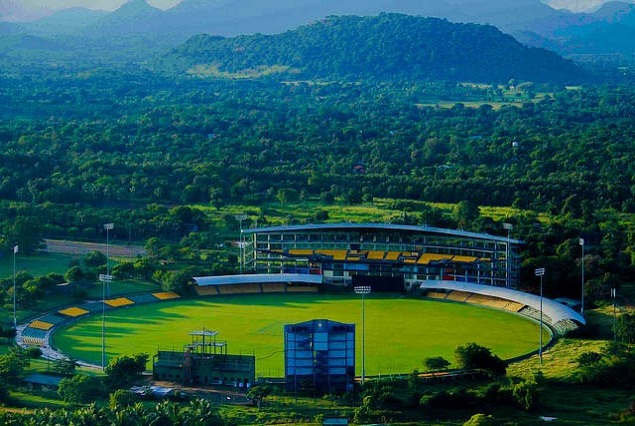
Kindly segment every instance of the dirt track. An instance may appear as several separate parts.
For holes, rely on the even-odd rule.
[[[117,257],[124,257],[133,258],[146,253],[142,246],[126,245],[120,245],[110,244],[107,248],[107,245],[102,243],[93,243],[62,240],[53,240],[45,239],[46,248],[43,251],[55,253],[72,254],[86,254],[95,251],[99,251],[105,254],[108,248],[109,255]]]

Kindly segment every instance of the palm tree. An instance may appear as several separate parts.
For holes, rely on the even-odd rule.
[[[184,410],[184,420],[186,424],[192,424],[209,426],[216,425],[224,425],[224,422],[220,415],[215,411],[209,401],[202,399],[196,399],[190,402],[190,406]]]
[[[149,425],[158,426],[168,426],[177,425],[183,423],[178,405],[168,401],[164,401],[156,404],[155,409],[148,413],[146,419]]]

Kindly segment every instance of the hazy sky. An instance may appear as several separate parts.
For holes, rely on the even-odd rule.
[[[127,1],[125,0],[13,0],[17,3],[30,7],[44,8],[54,10],[69,7],[84,7],[92,9],[114,10]],[[553,7],[559,9],[568,9],[574,11],[582,11],[591,10],[610,0],[541,0]],[[147,0],[149,4],[162,9],[166,9],[179,3],[182,0]],[[632,4],[635,0],[621,0]],[[454,0],[453,1],[460,2],[460,0]]]
[[[71,7],[83,7],[92,9],[111,10],[115,10],[128,0],[17,0],[16,3],[23,4],[24,6],[51,9],[51,10],[60,9]],[[148,3],[157,8],[166,9],[175,5],[182,0],[146,0]]]
[[[568,9],[577,12],[584,11],[593,10],[602,4],[610,0],[545,0],[544,2],[554,8],[559,9]],[[627,2],[632,2],[629,0],[621,0]]]

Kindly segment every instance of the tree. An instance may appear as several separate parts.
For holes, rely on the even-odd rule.
[[[128,390],[124,389],[118,389],[109,395],[109,406],[113,411],[117,411],[122,408],[131,406],[135,404],[139,399],[137,395]]]
[[[267,384],[260,384],[251,388],[247,393],[248,397],[252,399],[255,403],[260,410],[263,401],[267,397],[272,394],[272,388]]]
[[[183,414],[184,420],[184,424],[188,424],[206,426],[221,425],[225,424],[222,418],[213,408],[209,401],[198,398],[190,402],[190,406],[185,409]]]
[[[67,281],[69,282],[73,282],[82,281],[84,278],[84,274],[82,270],[79,266],[73,266],[69,269],[68,269],[64,276]]]
[[[125,387],[137,381],[145,370],[150,355],[143,353],[138,353],[130,356],[126,355],[120,356],[110,360],[104,371],[107,375],[106,381],[111,388],[116,389]]]
[[[95,400],[103,395],[102,384],[99,378],[80,374],[67,378],[61,379],[57,394],[66,402],[77,404],[84,404]]]
[[[97,268],[101,266],[106,265],[107,261],[107,257],[102,252],[98,251],[93,251],[87,254],[86,254],[83,260],[84,265],[90,268]]]
[[[458,228],[469,229],[473,224],[480,216],[480,210],[477,204],[469,201],[461,201],[456,206],[454,215],[457,223]]]
[[[426,368],[430,371],[434,372],[443,370],[447,369],[450,364],[451,363],[441,356],[437,356],[435,357],[431,357],[424,359],[423,363]]]
[[[172,291],[182,295],[187,294],[191,280],[192,275],[189,270],[182,270],[180,271],[171,271],[167,272],[162,275],[162,289],[166,291]]]
[[[20,253],[29,255],[34,253],[38,249],[42,247],[42,244],[44,232],[43,221],[32,215],[25,214],[17,217],[10,221],[5,225],[4,230],[0,234],[4,234],[0,239],[0,246],[4,246],[5,250],[12,249],[14,245],[18,245]]]
[[[28,357],[26,351],[18,346],[11,346],[6,354],[0,356],[0,377],[10,386],[14,386],[18,384],[21,376],[25,368],[29,366],[30,362]]]
[[[494,416],[478,413],[480,414],[475,414],[467,421],[462,426],[493,426],[499,424],[493,417]]]
[[[497,356],[491,353],[490,349],[479,345],[475,343],[469,343],[463,346],[458,346],[455,350],[455,355],[458,367],[464,370],[484,370],[494,375],[504,375],[506,372],[507,364]]]
[[[60,359],[55,361],[53,365],[53,371],[57,374],[64,376],[72,376],[75,372],[78,365],[76,360],[68,358],[63,358],[65,359]]]
[[[615,333],[616,337],[620,342],[624,343],[631,344],[635,343],[635,314],[631,313],[624,313],[619,316],[616,321],[615,328]]]
[[[299,193],[297,190],[289,188],[282,188],[277,193],[277,198],[280,202],[282,207],[287,203],[291,202],[296,202],[299,198]]]

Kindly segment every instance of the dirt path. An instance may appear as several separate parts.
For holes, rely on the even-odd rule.
[[[117,257],[122,257],[133,258],[145,254],[144,248],[140,246],[128,245],[121,245],[111,244],[107,245],[102,243],[95,243],[61,240],[57,240],[45,239],[46,248],[43,251],[54,253],[73,254],[86,254],[94,251],[98,251],[105,254],[108,250],[109,255]]]

